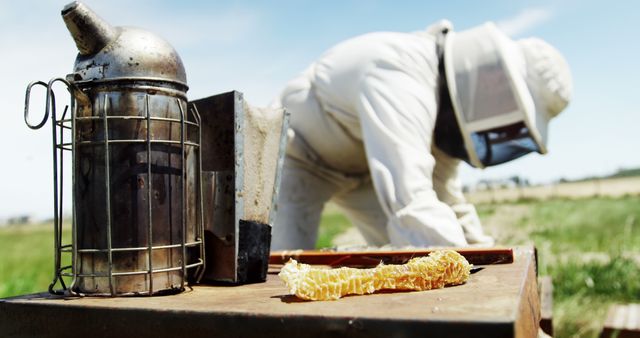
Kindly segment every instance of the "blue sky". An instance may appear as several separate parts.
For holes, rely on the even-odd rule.
[[[550,152],[547,156],[531,155],[508,164],[482,171],[464,167],[460,173],[464,182],[471,183],[482,178],[496,178],[520,175],[541,183],[564,177],[571,178],[611,173],[620,168],[640,167],[640,114],[638,107],[640,68],[639,20],[640,2],[550,1],[345,1],[165,1],[85,0],[87,4],[112,24],[143,27],[164,37],[172,43],[182,57],[187,71],[191,99],[234,89],[244,92],[247,99],[255,105],[266,105],[280,90],[284,84],[335,43],[357,35],[373,31],[417,31],[442,18],[448,18],[459,31],[487,21],[496,21],[513,38],[537,36],[556,46],[568,59],[574,78],[574,96],[569,108],[551,123],[549,146]],[[22,122],[25,86],[31,81],[63,76],[72,70],[76,49],[60,17],[60,11],[68,1],[20,1],[0,0],[0,98],[3,121],[0,125],[0,148],[3,158],[0,168],[0,218],[26,213],[46,217],[52,213],[50,129],[31,131]],[[41,109],[34,108],[33,113],[38,114]]]

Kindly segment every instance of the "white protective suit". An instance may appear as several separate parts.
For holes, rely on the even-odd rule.
[[[286,86],[277,103],[285,107],[291,114],[290,140],[285,159],[276,220],[273,231],[272,250],[314,248],[321,213],[326,202],[331,200],[340,207],[357,227],[370,245],[461,246],[478,243],[490,245],[494,240],[484,234],[474,206],[465,201],[457,174],[459,162],[436,148],[433,143],[433,134],[439,102],[439,66],[437,43],[440,31],[433,29],[418,34],[381,32],[368,34],[348,40],[334,47]]]

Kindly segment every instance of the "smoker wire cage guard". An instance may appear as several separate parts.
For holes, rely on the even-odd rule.
[[[26,91],[24,118],[29,128],[40,129],[51,117],[53,156],[54,217],[54,278],[49,288],[50,292],[59,294],[120,296],[127,295],[149,295],[182,291],[187,280],[199,280],[204,270],[204,242],[201,170],[201,119],[195,107],[187,111],[186,74],[180,57],[172,46],[152,33],[133,27],[113,27],[82,3],[72,2],[62,9],[61,15],[79,50],[73,72],[64,78],[55,78],[46,83],[39,81],[29,84]],[[64,201],[63,188],[65,153],[71,153],[72,201],[71,244],[62,242]],[[29,104],[32,88],[37,86],[46,88],[45,113],[40,123],[34,125],[29,123]],[[70,94],[70,103],[61,116],[57,115],[53,85],[59,83],[65,85]],[[70,255],[71,265],[62,264],[62,255]],[[65,278],[71,279],[68,287]]]
[[[183,290],[187,279],[200,279],[204,266],[202,191],[200,173],[200,117],[195,109],[186,114],[186,101],[177,97],[172,100],[179,112],[179,118],[158,116],[151,109],[154,95],[142,92],[132,94],[144,102],[141,116],[120,115],[110,110],[111,97],[105,93],[94,115],[79,117],[76,96],[82,95],[73,83],[61,78],[56,78],[47,83],[41,81],[33,82],[27,87],[25,103],[25,121],[30,128],[39,129],[45,125],[48,118],[52,119],[54,208],[54,278],[48,289],[51,293],[62,294],[66,291],[73,295],[104,295],[108,296],[149,295]],[[62,242],[64,200],[63,185],[65,152],[72,154],[73,207],[71,227],[72,244]],[[139,163],[124,168],[125,174],[135,185],[135,190],[116,186],[112,177],[120,165],[111,157],[133,149]],[[43,86],[47,90],[45,115],[40,123],[33,125],[28,122],[30,91],[35,86]],[[170,205],[159,208],[155,200],[159,192],[153,186],[158,179],[168,182],[172,193],[177,193],[178,207]],[[57,117],[55,97],[52,87],[57,81],[65,84],[71,93],[70,113],[66,107],[61,117]],[[103,179],[83,185],[77,178],[90,159],[97,159],[94,170],[99,171],[101,166]],[[129,203],[137,206],[139,201],[146,201],[143,206],[128,211],[114,208],[114,198],[123,193],[132,193],[136,195]],[[141,130],[140,137],[124,138],[112,129],[119,124],[122,130],[128,125]],[[104,224],[95,222],[101,205],[92,205],[98,193],[104,193]],[[137,223],[126,227],[115,225],[113,220],[136,219]],[[96,131],[92,139],[83,134],[83,123]],[[170,220],[159,220],[153,214],[158,211],[170,214]],[[169,128],[170,132],[160,137],[154,136],[152,130]],[[62,266],[62,257],[65,253],[71,255],[71,265]],[[80,198],[82,188],[91,192],[88,200]],[[162,156],[167,156],[167,162],[158,165]],[[64,277],[73,278],[68,287]],[[130,237],[133,228],[137,239]]]
[[[78,50],[73,71],[64,78],[54,78],[47,83],[39,81],[29,84],[26,91],[24,120],[31,129],[41,129],[51,117],[53,161],[55,272],[49,291],[56,294],[122,296],[127,295],[149,295],[182,291],[186,281],[206,281],[239,284],[258,282],[266,280],[271,233],[286,143],[289,115],[282,107],[259,108],[248,105],[240,92],[234,91],[187,102],[187,84],[184,66],[176,50],[162,38],[139,28],[111,26],[82,3],[74,2],[64,7],[61,14]],[[64,211],[63,183],[65,166],[72,168],[72,201],[71,243],[63,243]],[[46,89],[45,114],[38,124],[29,123],[31,91],[37,87]],[[59,116],[53,86],[65,86],[70,95],[70,103]]]

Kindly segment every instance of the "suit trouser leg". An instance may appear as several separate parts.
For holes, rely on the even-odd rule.
[[[305,249],[313,249],[316,243],[319,224],[324,205],[339,188],[337,185],[323,177],[311,167],[295,159],[287,157],[284,163],[278,203],[278,208],[272,234],[272,250]]]
[[[375,190],[371,181],[367,179],[354,189],[336,195],[333,200],[347,216],[352,223],[356,226],[367,242],[368,245],[381,246],[391,243],[386,229],[388,220],[387,216],[383,211],[377,198]]]

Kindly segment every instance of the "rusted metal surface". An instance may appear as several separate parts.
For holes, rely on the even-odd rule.
[[[186,73],[181,59],[173,47],[163,39],[147,31],[132,27],[113,27],[85,5],[74,1],[62,10],[62,17],[78,48],[79,53],[74,66],[73,81],[113,81],[134,79],[144,81],[151,81],[150,86],[157,86],[159,81],[179,87],[178,91],[186,92]]]
[[[88,298],[63,298],[42,294],[0,300],[0,337],[68,335],[82,337],[117,336],[153,337],[176,336],[203,337],[221,336],[236,337],[400,337],[537,337],[540,313],[532,248],[516,248],[514,263],[491,265],[471,276],[466,284],[442,289],[419,292],[380,293],[371,295],[346,297],[335,301],[316,302],[299,300],[287,294],[287,289],[275,275],[269,275],[266,282],[231,287],[225,286],[197,286],[180,294],[166,297]]]
[[[187,112],[185,71],[178,55],[168,43],[152,34],[138,29],[112,27],[81,3],[65,8],[63,17],[80,50],[71,78],[77,88],[75,96],[87,98],[78,102],[75,121],[74,201],[76,232],[75,282],[71,291],[86,294],[107,294],[111,295],[150,294],[184,289],[187,266],[198,262],[198,246],[202,246],[201,216],[198,183],[199,122],[197,116]]]
[[[289,116],[282,109],[258,109],[247,104],[241,92],[233,91],[193,101],[188,104],[198,111],[202,119],[202,170],[205,233],[207,265],[204,275],[204,281],[239,283],[262,281],[267,268],[270,234],[282,165]]]
[[[87,294],[139,294],[161,292],[169,290],[179,291],[184,287],[185,265],[193,264],[199,256],[197,251],[192,253],[194,257],[188,257],[201,236],[200,226],[196,169],[198,140],[186,140],[190,126],[192,135],[197,135],[197,122],[185,120],[181,112],[186,111],[186,101],[166,95],[159,88],[153,96],[145,92],[125,91],[118,87],[106,92],[92,88],[85,90],[93,100],[91,116],[76,116],[75,170],[74,205],[76,212],[76,266],[77,282],[71,291]]]
[[[235,282],[237,278],[237,272],[238,257],[236,239],[239,233],[239,229],[236,225],[234,190],[235,185],[233,170],[223,170],[219,171],[202,171],[203,186],[204,216],[205,253],[209,263],[205,268],[205,280],[213,280],[227,282]]]
[[[205,253],[209,263],[206,267],[204,278],[208,280],[231,282],[237,282],[237,270],[239,231],[239,221],[241,217],[241,211],[237,204],[244,199],[237,187],[243,178],[237,174],[243,173],[237,167],[242,165],[242,149],[237,146],[241,142],[236,138],[236,134],[241,132],[242,110],[237,109],[242,96],[239,92],[234,91],[190,102],[190,107],[196,108],[202,117],[202,130],[203,148],[202,169],[204,213]]]
[[[116,29],[100,18],[92,11],[83,4],[75,1],[66,5],[62,10],[61,14],[67,27],[74,39],[80,55],[88,55],[97,53],[108,44],[116,37],[117,33]],[[92,24],[87,24],[89,22]]]
[[[72,277],[68,291],[74,294],[119,296],[124,295],[149,295],[183,290],[189,271],[196,280],[204,266],[204,252],[200,150],[200,119],[196,111],[187,111],[185,71],[179,56],[167,42],[148,32],[139,29],[111,26],[84,5],[74,1],[63,9],[62,16],[79,50],[73,72],[64,79],[54,79],[47,84],[36,82],[28,87],[24,118],[28,115],[28,101],[32,85],[43,85],[47,87],[46,119],[51,112],[53,124],[56,276],[50,290],[58,293],[68,288],[62,277]],[[71,244],[62,244],[62,194],[60,189],[63,151],[71,151],[73,179],[73,239]],[[56,81],[64,82],[71,94],[70,116],[56,116],[52,84]],[[64,267],[60,265],[62,253],[72,254],[72,266]],[[59,281],[63,290],[53,290]]]

